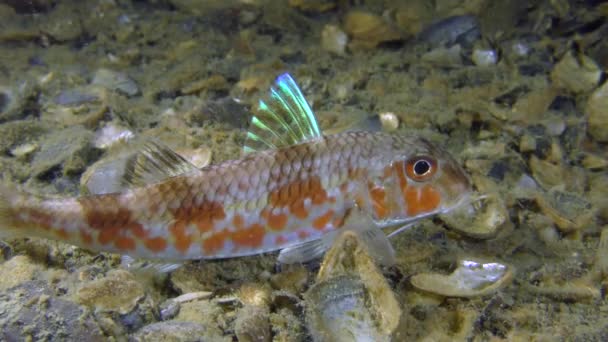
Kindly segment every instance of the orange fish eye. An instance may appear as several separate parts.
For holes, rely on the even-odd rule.
[[[407,160],[405,169],[407,176],[415,181],[425,181],[429,179],[436,173],[437,169],[437,161],[435,158],[428,156],[416,156]]]

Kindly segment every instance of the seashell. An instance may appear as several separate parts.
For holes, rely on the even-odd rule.
[[[375,265],[364,244],[356,233],[351,231],[345,231],[336,240],[326,254],[317,276],[317,282],[305,295],[307,309],[307,320],[315,341],[334,340],[357,340],[357,338],[373,340],[386,340],[398,325],[401,315],[401,309],[390,287],[382,274]],[[361,326],[372,327],[371,329],[360,329]]]
[[[244,307],[238,310],[235,321],[234,330],[238,341],[247,342],[255,342],[253,341],[267,342],[271,341],[271,330],[269,318],[269,311],[267,307],[263,307],[251,305],[245,305]]]
[[[562,232],[567,233],[582,229],[591,223],[594,217],[594,212],[591,203],[579,196],[573,193],[556,190],[552,190],[544,194],[537,193],[535,199],[542,212],[553,221]]]
[[[372,49],[382,42],[397,41],[402,39],[401,33],[396,29],[388,24],[382,17],[370,13],[359,11],[351,11],[346,16],[344,20],[344,30],[351,36],[353,40],[349,46],[352,49]]]
[[[114,123],[108,123],[102,128],[96,132],[93,144],[96,148],[102,149],[106,149],[110,148],[119,144],[123,144],[130,140],[134,137],[134,133],[128,129]]]
[[[529,164],[533,178],[537,181],[539,185],[545,189],[549,189],[554,186],[561,185],[564,183],[565,171],[561,165],[556,165],[547,161],[540,159],[533,155],[530,157]]]
[[[436,273],[426,273],[414,275],[410,280],[412,285],[418,289],[439,295],[449,297],[474,297],[487,295],[493,293],[508,283],[511,279],[513,275],[512,267],[496,262],[485,262],[473,260],[460,260],[456,269],[449,275],[444,275]]]
[[[305,295],[306,308],[306,319],[310,333],[315,341],[390,341],[390,336],[381,332],[374,321],[374,312],[368,303],[366,289],[359,277],[342,275],[314,285]]]
[[[592,90],[599,82],[602,72],[598,65],[592,59],[585,55],[579,54],[575,56],[572,52],[567,52],[555,66],[550,76],[552,81],[557,87],[566,89],[574,93],[583,93]]]
[[[442,214],[438,216],[449,228],[463,235],[479,239],[489,239],[495,237],[501,229],[506,223],[510,223],[506,205],[497,193],[482,196],[476,201],[451,211],[449,214]]]
[[[345,52],[346,46],[348,42],[348,37],[345,32],[338,27],[334,25],[326,25],[323,29],[321,35],[321,45],[323,49],[329,52],[339,55],[343,55]]]
[[[608,110],[605,109],[608,108],[608,82],[605,82],[604,84],[592,93],[587,102],[586,110],[588,117],[589,134],[598,141],[603,142],[608,142]]]

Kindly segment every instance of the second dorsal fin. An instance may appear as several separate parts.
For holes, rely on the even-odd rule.
[[[259,106],[257,112],[252,118],[243,149],[244,153],[269,149],[274,149],[293,145],[322,136],[316,118],[313,112],[295,81],[289,74],[285,73],[279,76],[271,88],[268,97],[259,101]]]

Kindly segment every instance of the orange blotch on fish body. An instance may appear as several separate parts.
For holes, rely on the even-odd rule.
[[[169,229],[169,230],[172,235],[174,239],[174,245],[177,250],[184,253],[188,250],[193,241],[193,239],[191,235],[186,234],[186,228],[188,223],[184,221],[180,220],[173,223]]]
[[[193,222],[201,233],[204,233],[212,230],[214,226],[213,222],[210,218],[206,217],[204,217],[193,221]]]
[[[111,242],[117,237],[119,230],[120,229],[114,228],[106,228],[102,230],[101,230],[97,237],[98,241],[101,245],[105,245]]]
[[[309,212],[308,211],[305,207],[303,198],[299,198],[289,207],[290,211],[291,214],[300,219],[304,219],[308,217],[309,216]]]
[[[268,217],[268,225],[272,230],[279,231],[284,230],[288,221],[288,217],[285,213],[281,213],[279,214],[270,214]]]
[[[282,245],[286,243],[287,241],[287,240],[284,236],[280,235],[277,235],[275,239],[275,244],[278,245]]]
[[[212,235],[203,241],[202,244],[203,250],[206,255],[213,255],[220,251],[224,248],[225,242],[229,235],[229,233],[227,230],[223,230]]]
[[[31,209],[29,212],[29,214],[34,223],[44,229],[47,230],[52,228],[53,218],[53,216],[42,211],[41,210]]]
[[[331,222],[334,215],[334,211],[329,209],[326,213],[314,219],[312,223],[313,228],[317,229],[318,230],[322,230],[328,227],[328,226]]]
[[[118,249],[126,251],[130,251],[135,250],[136,246],[136,245],[135,241],[131,238],[130,237],[120,236],[115,239],[114,244]]]
[[[305,230],[301,230],[297,232],[297,235],[299,239],[307,239],[310,235],[311,234],[307,231]]]
[[[133,235],[138,238],[142,239],[146,237],[147,236],[147,232],[146,231],[142,225],[138,223],[134,223],[129,227]]]
[[[376,187],[370,184],[370,189],[369,191],[372,202],[372,207],[377,218],[385,218],[388,214],[388,210],[386,200],[386,193],[384,189],[380,187]]]
[[[244,225],[244,220],[242,216],[238,214],[235,214],[233,218],[233,223],[236,229],[242,229]]]
[[[68,232],[64,229],[63,228],[55,230],[56,235],[60,238],[64,240],[68,240],[69,236]]]
[[[421,214],[430,212],[439,206],[441,199],[440,193],[431,186],[430,185],[426,185],[420,188],[409,187],[405,189],[404,196],[407,206],[407,214],[410,216],[416,216]]]
[[[243,247],[248,247],[255,248],[261,246],[266,232],[263,226],[259,224],[254,224],[249,227],[244,229],[238,230],[232,233],[231,238],[233,242],[236,246]]]
[[[86,231],[82,230],[80,232],[80,236],[83,243],[87,245],[92,245],[93,243],[93,238],[91,234]]]
[[[164,251],[167,247],[167,240],[161,237],[154,237],[156,238],[151,238],[144,240],[144,245],[150,250],[154,252],[160,252]]]
[[[320,188],[313,194],[311,199],[313,205],[320,205],[325,203],[328,199],[327,193],[324,189]]]
[[[274,207],[282,207],[289,206],[304,198],[311,198],[313,202],[321,203],[325,201],[327,197],[327,193],[323,188],[321,183],[319,177],[313,177],[303,181],[299,180],[284,185],[271,192],[268,196],[268,202]]]

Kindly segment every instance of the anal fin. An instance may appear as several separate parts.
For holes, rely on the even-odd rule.
[[[165,274],[173,271],[177,269],[182,266],[182,262],[170,262],[150,260],[142,260],[136,259],[128,255],[121,255],[121,266],[126,269],[133,272],[137,273],[137,272]]]

